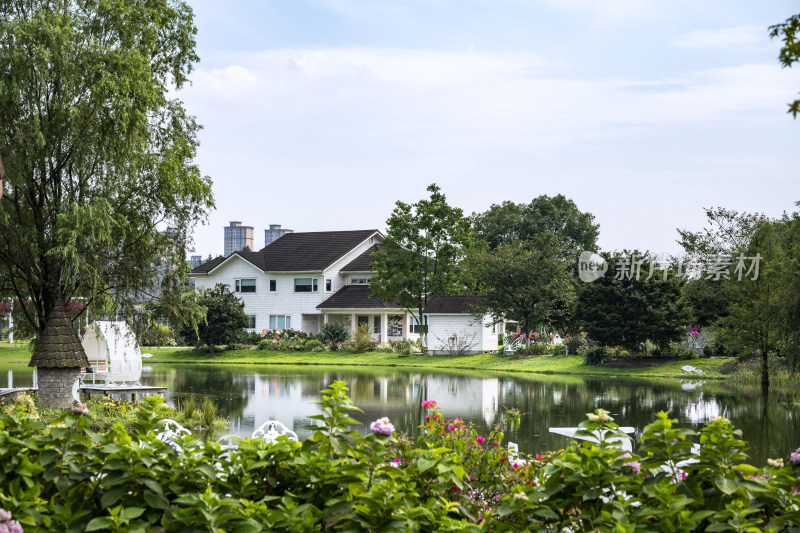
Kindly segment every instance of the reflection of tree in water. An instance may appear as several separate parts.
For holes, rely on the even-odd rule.
[[[172,400],[182,399],[192,397],[201,402],[206,398],[212,398],[219,410],[219,416],[227,418],[240,418],[254,389],[255,378],[252,372],[242,372],[231,368],[212,366],[196,366],[176,368],[165,368],[161,365],[155,365],[152,377],[152,383],[157,386],[168,386]]]
[[[609,410],[620,425],[636,427],[638,433],[663,410],[679,420],[679,426],[700,429],[714,413],[731,418],[751,445],[751,455],[755,464],[765,464],[767,457],[785,456],[800,443],[800,426],[795,422],[800,414],[797,404],[782,404],[772,395],[765,403],[759,394],[749,395],[729,392],[711,381],[692,390],[682,390],[680,382],[656,383],[642,381],[554,376],[491,376],[490,389],[484,390],[484,376],[384,369],[363,369],[232,367],[156,367],[152,384],[169,386],[173,396],[192,394],[199,397],[214,396],[223,416],[239,417],[254,391],[255,375],[261,381],[280,386],[282,390],[300,387],[304,401],[317,401],[319,392],[336,380],[347,381],[353,402],[365,412],[353,415],[364,424],[358,429],[365,432],[370,421],[388,415],[399,431],[415,436],[426,414],[419,404],[424,400],[446,400],[431,395],[446,394],[451,398],[447,417],[458,416],[470,420],[483,435],[499,420],[505,408],[517,408],[521,413],[520,429],[506,437],[519,444],[521,450],[529,453],[562,448],[570,441],[564,437],[548,433],[550,427],[574,427],[584,420],[586,414],[599,407]],[[488,391],[491,405],[487,404],[487,398],[476,396]],[[490,416],[486,416],[486,409],[494,409]],[[496,397],[492,396],[495,384],[497,388]]]

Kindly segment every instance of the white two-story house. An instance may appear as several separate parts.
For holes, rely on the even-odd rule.
[[[419,337],[419,327],[411,315],[399,307],[371,298],[370,282],[372,258],[370,254],[378,248],[384,236],[377,230],[359,230],[295,233],[287,233],[257,252],[237,251],[226,257],[219,257],[197,267],[190,274],[195,280],[196,288],[212,288],[219,283],[225,284],[245,303],[245,310],[250,320],[250,331],[259,331],[266,329],[292,329],[310,333],[319,333],[325,322],[334,321],[343,323],[353,332],[357,325],[366,324],[373,330],[373,338],[381,342]]]

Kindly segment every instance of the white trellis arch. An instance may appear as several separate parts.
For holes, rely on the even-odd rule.
[[[138,343],[134,334],[126,322],[120,321],[95,321],[90,324],[82,340],[82,344],[92,368],[92,383],[97,379],[105,380],[109,384],[113,383],[139,385],[142,369],[142,357]],[[82,380],[88,379],[90,372],[86,371],[82,376]]]

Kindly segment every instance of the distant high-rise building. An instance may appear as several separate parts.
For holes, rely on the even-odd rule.
[[[188,261],[189,266],[193,269],[199,266],[203,263],[203,260],[201,255],[192,255]]]
[[[283,235],[289,233],[293,233],[295,230],[287,229],[282,229],[281,225],[275,224],[270,224],[269,229],[265,230],[265,246],[267,246]]]
[[[253,240],[254,228],[250,226],[242,226],[240,221],[231,221],[229,226],[224,227],[224,255],[227,257],[235,251],[239,251],[246,248],[253,250]]]

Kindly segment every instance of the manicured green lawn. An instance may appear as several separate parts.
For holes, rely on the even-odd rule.
[[[404,356],[379,352],[356,354],[329,352],[279,352],[250,350],[228,351],[212,354],[208,354],[180,348],[143,348],[143,352],[154,354],[147,363],[186,363],[296,365],[399,367],[463,370],[463,369],[574,375],[591,375],[629,377],[664,378],[683,377],[681,367],[688,364],[702,370],[712,379],[725,379],[718,371],[729,359],[700,359],[689,361],[671,361],[659,366],[620,368],[591,367],[583,365],[583,358],[575,356],[565,357],[544,356],[525,358],[492,354],[471,355],[458,357],[444,356]]]
[[[10,344],[6,341],[0,341],[0,363],[29,363],[32,355],[27,342],[23,343],[16,343]]]

